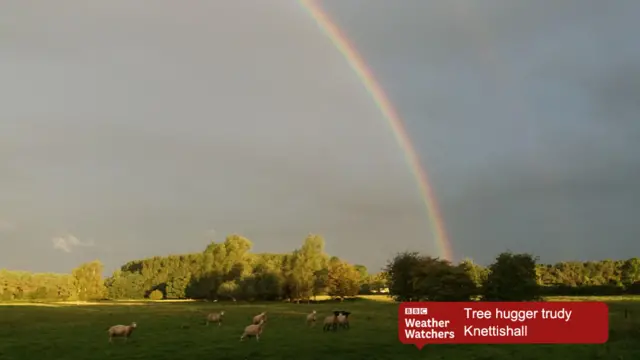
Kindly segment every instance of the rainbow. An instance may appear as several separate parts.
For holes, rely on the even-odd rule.
[[[310,15],[335,46],[344,56],[351,67],[358,76],[366,89],[370,94],[390,126],[404,153],[409,166],[417,182],[419,190],[427,209],[428,217],[436,246],[442,258],[453,261],[453,254],[443,219],[433,190],[426,172],[421,165],[420,160],[400,117],[380,85],[354,46],[350,44],[347,38],[331,20],[325,11],[313,0],[299,0],[300,4]]]

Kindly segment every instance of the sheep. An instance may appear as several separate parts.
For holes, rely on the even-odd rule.
[[[323,331],[327,331],[331,330],[336,331],[337,317],[339,315],[339,311],[334,311],[334,315],[327,316],[324,320]]]
[[[221,313],[212,313],[208,314],[205,321],[207,326],[208,326],[210,322],[217,323],[218,323],[218,326],[221,326],[224,314],[224,311],[219,312]]]
[[[341,311],[339,316],[337,316],[336,321],[339,327],[342,328],[348,329],[350,328],[349,319],[350,312],[345,311]]]
[[[316,320],[316,310],[314,310],[309,314],[307,315],[306,320],[307,325],[314,326],[315,326]]]
[[[351,312],[343,311],[334,311],[334,315],[329,316],[325,318],[324,323],[323,330],[326,331],[332,330],[335,331],[339,328],[343,328],[347,329],[350,328],[349,322],[348,318]]]
[[[255,337],[257,342],[258,340],[259,342],[259,338],[262,333],[265,323],[266,322],[263,319],[259,320],[258,324],[253,324],[246,326],[242,335],[240,338],[240,341],[243,341],[245,337]]]
[[[134,330],[137,326],[136,322],[133,322],[129,325],[115,325],[109,328],[108,330],[109,338],[109,342],[112,342],[113,337],[124,337],[125,341],[126,342]]]
[[[255,316],[254,317],[252,323],[252,324],[256,325],[260,323],[260,321],[266,322],[267,320],[267,313],[265,312],[263,312]]]

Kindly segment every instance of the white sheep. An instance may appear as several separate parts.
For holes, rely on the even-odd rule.
[[[346,315],[342,314],[341,314],[337,316],[336,317],[336,322],[338,325],[338,327],[344,328],[348,328],[349,326],[349,320]]]
[[[252,324],[256,325],[260,323],[260,321],[266,322],[267,320],[267,313],[265,312],[263,312],[255,316],[254,317],[252,323]]]
[[[344,312],[343,310],[336,318],[336,322],[339,327],[342,328],[348,329],[350,326],[348,317],[350,313],[348,312]]]
[[[115,325],[109,328],[108,330],[109,338],[109,342],[112,342],[113,337],[124,337],[125,341],[126,342],[132,333],[133,331],[137,326],[136,322],[133,322],[129,325]]]
[[[307,315],[306,320],[307,325],[314,326],[315,326],[316,320],[316,310],[314,310],[309,314]]]
[[[325,318],[324,323],[323,330],[326,331],[332,330],[335,331],[339,328],[344,328],[348,329],[350,327],[349,323],[349,319],[350,312],[344,311],[334,311],[334,314]]]
[[[244,330],[243,335],[240,337],[240,341],[243,341],[245,337],[255,337],[257,342],[258,340],[259,342],[259,338],[262,333],[265,324],[264,320],[259,320],[258,324],[254,324],[246,326]]]
[[[224,314],[224,311],[222,311],[218,313],[212,313],[208,314],[205,321],[206,321],[206,325],[208,326],[210,322],[217,323],[218,323],[218,326],[221,326]]]
[[[325,317],[323,327],[323,331],[336,330],[337,320],[337,313],[333,313],[335,314]]]

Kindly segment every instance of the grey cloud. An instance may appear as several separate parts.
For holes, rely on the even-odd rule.
[[[0,233],[7,232],[11,231],[15,229],[15,225],[11,222],[7,220],[0,219]]]
[[[423,209],[416,201],[417,190],[400,150],[382,116],[341,55],[295,2],[259,5],[200,2],[188,7],[161,1],[143,9],[129,2],[115,1],[88,8],[69,0],[65,6],[26,7],[20,2],[9,2],[0,16],[13,30],[2,39],[3,57],[0,74],[9,86],[0,86],[0,95],[14,99],[1,115],[16,121],[0,123],[0,155],[11,176],[1,179],[0,203],[34,226],[17,235],[23,245],[8,253],[0,252],[0,259],[10,267],[28,268],[27,262],[67,271],[68,260],[30,253],[29,248],[43,235],[65,227],[79,234],[91,234],[101,245],[90,250],[111,269],[133,258],[202,250],[210,239],[204,232],[215,224],[217,238],[236,231],[253,239],[257,251],[288,251],[299,245],[310,230],[326,236],[329,247],[348,259],[377,267],[385,261],[383,255],[362,251],[362,243],[384,249],[399,233],[408,239],[404,243],[431,246]],[[380,221],[398,208],[404,211],[385,222]]]
[[[61,229],[71,229],[82,240],[89,234],[100,244],[73,254],[75,261],[102,259],[110,270],[133,258],[202,250],[213,235],[205,233],[215,225],[215,239],[236,231],[254,240],[256,251],[288,251],[299,245],[308,232],[324,234],[328,250],[376,269],[395,251],[410,248],[435,253],[424,206],[402,153],[383,117],[342,56],[296,2],[193,2],[188,6],[160,0],[149,6],[120,0],[86,6],[71,0],[54,5],[30,6],[23,1],[6,1],[0,19],[7,29],[0,38],[0,96],[9,100],[0,111],[0,149],[0,212],[23,226],[2,238],[0,261],[8,267],[69,271],[69,256],[32,250]],[[634,1],[484,1],[351,1],[322,1],[328,11],[361,52],[401,114],[435,188],[457,254],[486,262],[497,252],[508,248],[534,251],[550,262],[564,258],[623,257],[637,251],[638,226],[630,220],[638,210],[638,192],[632,180],[638,176],[637,67],[640,57],[636,44],[638,3]]]
[[[627,256],[640,250],[637,244],[640,228],[635,220],[640,194],[636,180],[640,174],[640,161],[638,107],[640,96],[640,51],[635,34],[640,30],[634,19],[640,11],[640,4],[632,1],[567,1],[553,2],[527,1],[463,1],[441,2],[407,1],[392,5],[384,1],[340,2],[327,0],[325,4],[345,26],[349,35],[387,87],[409,126],[435,186],[456,252],[487,263],[496,252],[506,249],[531,251],[541,255],[544,261]]]

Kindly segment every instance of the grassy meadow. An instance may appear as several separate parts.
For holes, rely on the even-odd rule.
[[[380,297],[367,297],[343,303],[325,302],[314,304],[292,304],[284,303],[250,304],[192,302],[109,302],[93,304],[27,303],[0,305],[0,360],[37,360],[58,359],[62,360],[177,359],[325,359],[395,359],[508,360],[543,359],[582,360],[597,359],[640,360],[640,297],[617,297],[552,298],[548,300],[584,300],[607,301],[610,305],[611,328],[609,343],[602,345],[429,345],[421,351],[414,346],[399,344],[397,332],[397,305]],[[351,330],[323,334],[320,318],[337,308],[351,311]],[[269,319],[259,343],[251,339],[240,342],[239,337],[254,315],[262,311],[268,311]],[[126,324],[136,320],[138,327],[127,344],[119,338],[109,345],[106,329],[113,324]],[[225,321],[221,327],[212,324],[207,327],[203,324],[206,312],[226,310]],[[319,323],[313,328],[306,328],[305,315],[315,308],[319,314]],[[630,319],[624,319],[624,308],[632,312]]]

